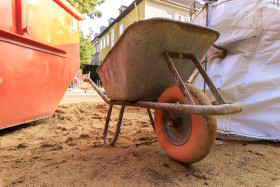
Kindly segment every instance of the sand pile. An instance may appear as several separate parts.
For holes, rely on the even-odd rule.
[[[120,135],[115,147],[110,148],[104,147],[102,137],[108,106],[103,103],[86,103],[70,104],[59,106],[53,117],[6,130],[0,132],[0,186],[105,186],[120,185],[135,186],[176,186],[204,186],[280,186],[280,143],[223,141],[221,145],[215,145],[210,154],[201,162],[191,165],[183,165],[175,162],[167,157],[158,143],[154,132],[149,120],[146,109],[134,108],[130,107],[126,108]],[[114,107],[109,135],[113,134],[120,107]]]

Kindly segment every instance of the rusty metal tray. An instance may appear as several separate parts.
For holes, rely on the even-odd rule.
[[[199,61],[203,56],[209,47],[216,41],[220,34],[217,31],[207,28],[187,23],[165,19],[157,18],[135,22],[127,28],[107,55],[102,63],[96,70],[99,75],[103,84],[107,97],[113,100],[127,101],[148,100],[157,100],[160,95],[166,88],[175,83],[174,79],[170,72],[163,57],[164,51],[175,51],[181,53],[188,53],[193,54]],[[189,59],[171,58],[174,64],[183,81],[186,82],[196,68],[194,64]]]

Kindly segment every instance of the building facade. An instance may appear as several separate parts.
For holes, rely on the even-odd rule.
[[[147,19],[157,17],[167,18],[187,22],[191,20],[191,15],[194,13],[193,9],[195,1],[193,0],[136,0],[127,7],[122,5],[119,9],[119,16],[115,19],[111,18],[107,21],[109,21],[109,26],[102,30],[100,30],[100,34],[93,39],[92,42],[96,49],[91,64],[99,65],[103,60],[126,28],[135,21]],[[196,10],[201,8],[202,5],[195,3]]]

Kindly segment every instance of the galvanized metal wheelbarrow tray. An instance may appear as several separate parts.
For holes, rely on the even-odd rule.
[[[104,131],[104,140],[105,144],[114,145],[118,137],[125,106],[134,106],[147,108],[151,122],[154,128],[154,121],[150,109],[175,112],[180,113],[202,115],[226,115],[241,112],[242,108],[241,104],[226,104],[214,85],[201,65],[199,61],[205,54],[209,47],[216,41],[220,34],[217,31],[207,28],[187,23],[158,18],[140,21],[136,22],[128,27],[120,37],[97,70],[105,90],[105,92],[101,91],[90,78],[84,79],[93,86],[98,93],[110,107],[108,113]],[[196,105],[184,84],[192,74],[196,68],[199,71],[212,92],[217,101],[218,105]],[[160,103],[156,101],[169,86],[177,84],[184,97],[187,104],[169,103]],[[110,143],[107,139],[107,132],[113,105],[122,105],[114,138]]]

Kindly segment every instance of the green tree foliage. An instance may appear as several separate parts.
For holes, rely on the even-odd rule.
[[[81,13],[87,16],[91,19],[93,19],[97,17],[101,17],[102,15],[102,13],[95,8],[105,2],[105,0],[67,0],[69,3]],[[94,54],[94,48],[91,43],[91,37],[93,36],[93,32],[91,29],[89,35],[85,35],[81,29],[80,32],[80,62],[81,60],[80,67],[82,68],[92,60],[92,54]]]
[[[101,17],[102,15],[102,13],[95,8],[99,5],[100,5],[106,1],[104,0],[67,0],[72,6],[76,8],[79,12],[88,16],[92,19],[96,17]]]
[[[91,43],[91,37],[93,34],[92,30],[89,35],[85,35],[81,29],[80,31],[80,62],[81,62],[80,64],[81,68],[82,68],[92,60],[92,54],[94,54],[94,48],[92,44]]]

